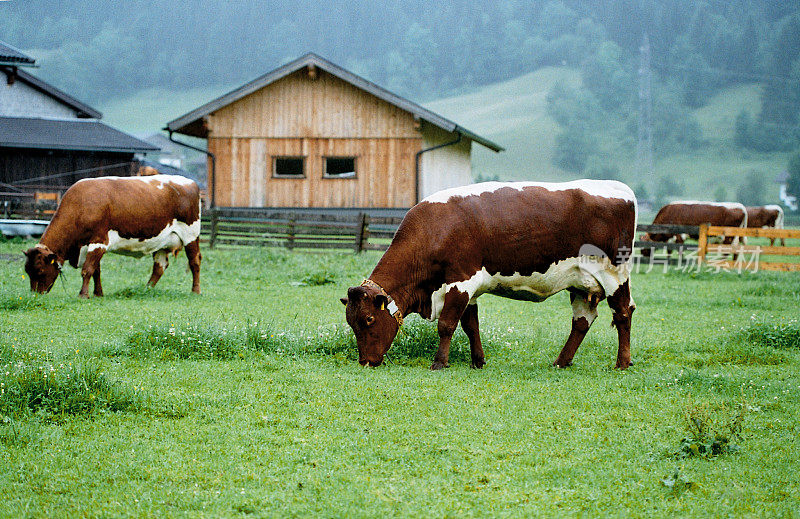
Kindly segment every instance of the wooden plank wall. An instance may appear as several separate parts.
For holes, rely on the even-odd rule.
[[[211,137],[330,138],[420,138],[411,114],[319,69],[316,79],[311,79],[304,68],[212,113],[207,120]]]
[[[423,137],[412,115],[321,70],[313,80],[306,70],[300,70],[265,87],[221,109],[209,117],[209,150],[217,156],[216,204],[220,206],[261,207],[409,207],[416,202],[415,153],[422,148]],[[325,156],[356,156],[357,177],[353,179],[323,179],[323,160]],[[282,156],[305,156],[306,179],[272,178],[273,158]]]
[[[216,205],[221,206],[244,207],[409,207],[415,203],[415,154],[421,147],[421,139],[275,139],[211,138],[208,149],[217,156]],[[323,178],[323,160],[324,156],[356,156],[357,178]],[[305,156],[306,178],[272,178],[272,158],[282,156]]]

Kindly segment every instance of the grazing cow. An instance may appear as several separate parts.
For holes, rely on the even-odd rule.
[[[747,212],[744,205],[740,203],[722,202],[688,201],[676,201],[663,206],[658,212],[652,224],[696,226],[706,223],[714,226],[747,227]],[[683,243],[687,236],[697,240],[697,235],[685,235],[670,233],[647,233],[641,239],[642,241],[667,242],[673,239],[678,243]],[[724,244],[738,243],[738,238],[727,237],[723,240]],[[650,249],[642,249],[642,254],[649,257]]]
[[[764,206],[750,206],[746,207],[748,218],[747,227],[752,228],[767,228],[784,229],[784,213],[781,206],[772,204]],[[774,245],[776,238],[770,238],[770,246]],[[781,239],[781,244],[785,246],[785,239]]]
[[[49,292],[67,260],[74,268],[81,268],[83,281],[79,296],[87,299],[89,280],[94,278],[94,296],[103,296],[100,278],[100,260],[106,251],[137,257],[152,254],[154,259],[153,271],[148,286],[155,286],[168,264],[168,253],[176,254],[184,246],[193,278],[192,292],[200,294],[199,275],[201,256],[199,249],[200,219],[199,187],[192,181],[181,176],[155,175],[142,177],[104,177],[79,180],[65,193],[56,212],[37,245],[24,252],[26,258],[25,269],[30,279],[31,290],[41,293]]]
[[[481,368],[485,363],[478,327],[477,298],[485,292],[518,300],[541,301],[565,289],[569,291],[573,311],[572,332],[554,365],[562,368],[571,365],[572,359],[597,314],[597,304],[606,297],[613,312],[613,324],[617,327],[619,343],[616,367],[624,369],[630,365],[630,319],[635,306],[629,293],[630,257],[638,212],[634,194],[628,186],[616,181],[583,180],[564,183],[490,182],[445,190],[427,197],[408,212],[384,255],[363,285],[350,288],[342,303],[346,305],[346,320],[355,332],[360,364],[380,365],[406,315],[414,312],[432,321],[438,319],[439,346],[431,370],[447,367],[451,338],[459,322],[470,340],[472,367]]]

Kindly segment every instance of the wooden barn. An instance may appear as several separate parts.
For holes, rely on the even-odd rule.
[[[308,54],[263,76],[168,123],[166,131],[205,139],[215,163],[209,176],[209,188],[212,205],[223,207],[406,208],[439,189],[472,183],[471,154],[473,142],[498,152],[503,150],[500,146],[414,103],[392,93],[314,54]]]
[[[9,45],[0,42],[0,156],[0,191],[10,196],[26,190],[62,191],[81,178],[106,175],[131,175],[139,169],[134,159],[135,154],[158,151],[157,147],[100,122],[101,113],[24,70],[36,67],[35,60]]]

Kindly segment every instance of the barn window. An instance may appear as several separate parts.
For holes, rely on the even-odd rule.
[[[324,157],[324,172],[323,176],[326,178],[356,178],[356,161],[355,157]]]
[[[301,178],[305,177],[305,161],[304,157],[275,157],[273,163],[273,177],[280,178]]]

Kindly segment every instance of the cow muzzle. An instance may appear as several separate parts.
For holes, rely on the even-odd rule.
[[[359,359],[359,363],[361,366],[365,366],[369,365],[371,367],[376,367],[381,365],[383,361],[383,358],[364,358],[360,357]]]

